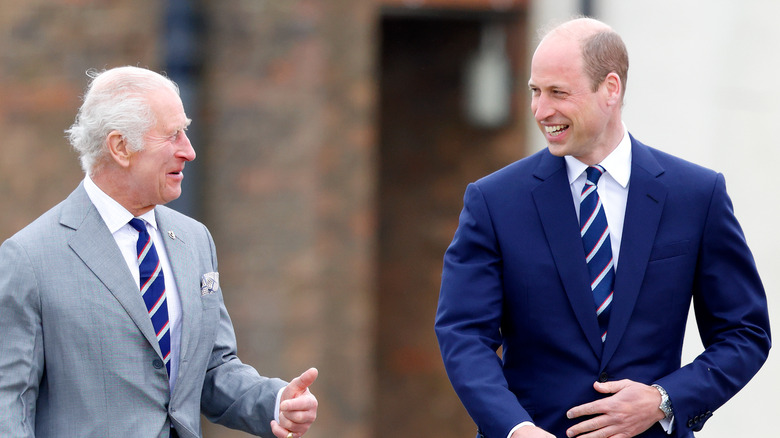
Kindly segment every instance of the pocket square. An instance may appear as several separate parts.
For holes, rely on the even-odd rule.
[[[201,281],[201,294],[202,296],[215,293],[219,288],[219,272],[210,272],[203,275]]]

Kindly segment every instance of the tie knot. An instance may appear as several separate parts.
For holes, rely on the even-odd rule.
[[[603,167],[599,165],[595,165],[593,166],[589,166],[586,170],[587,180],[593,184],[597,186],[598,181],[602,175],[605,171]]]
[[[136,218],[132,218],[129,222],[130,225],[140,233],[147,233],[146,229],[145,224],[143,220]]]

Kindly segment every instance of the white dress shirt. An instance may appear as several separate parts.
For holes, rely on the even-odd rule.
[[[116,201],[104,192],[87,175],[84,180],[84,187],[90,199],[112,234],[139,289],[139,299],[141,299],[140,290],[140,277],[136,245],[139,233],[128,223],[134,216]],[[181,332],[181,318],[182,314],[180,298],[163,240],[157,227],[154,209],[138,217],[144,220],[147,230],[152,238],[162,266],[165,283],[171,339],[170,374],[169,383],[172,394],[178,372]]]

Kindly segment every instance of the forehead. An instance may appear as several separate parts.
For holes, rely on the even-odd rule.
[[[165,127],[174,127],[188,124],[188,120],[185,113],[181,99],[173,90],[163,87],[150,92],[148,96],[150,107],[159,123]]]
[[[532,58],[530,84],[540,86],[573,85],[578,84],[585,79],[582,63],[582,56],[579,42],[570,38],[551,36],[541,42]]]

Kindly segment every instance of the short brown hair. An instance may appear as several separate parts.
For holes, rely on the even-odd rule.
[[[600,85],[605,79],[609,73],[615,72],[621,80],[622,89],[621,91],[623,96],[625,93],[629,61],[626,47],[621,37],[615,32],[611,30],[603,30],[595,33],[585,38],[582,43],[583,68],[586,75],[590,78],[593,91],[596,91]]]

